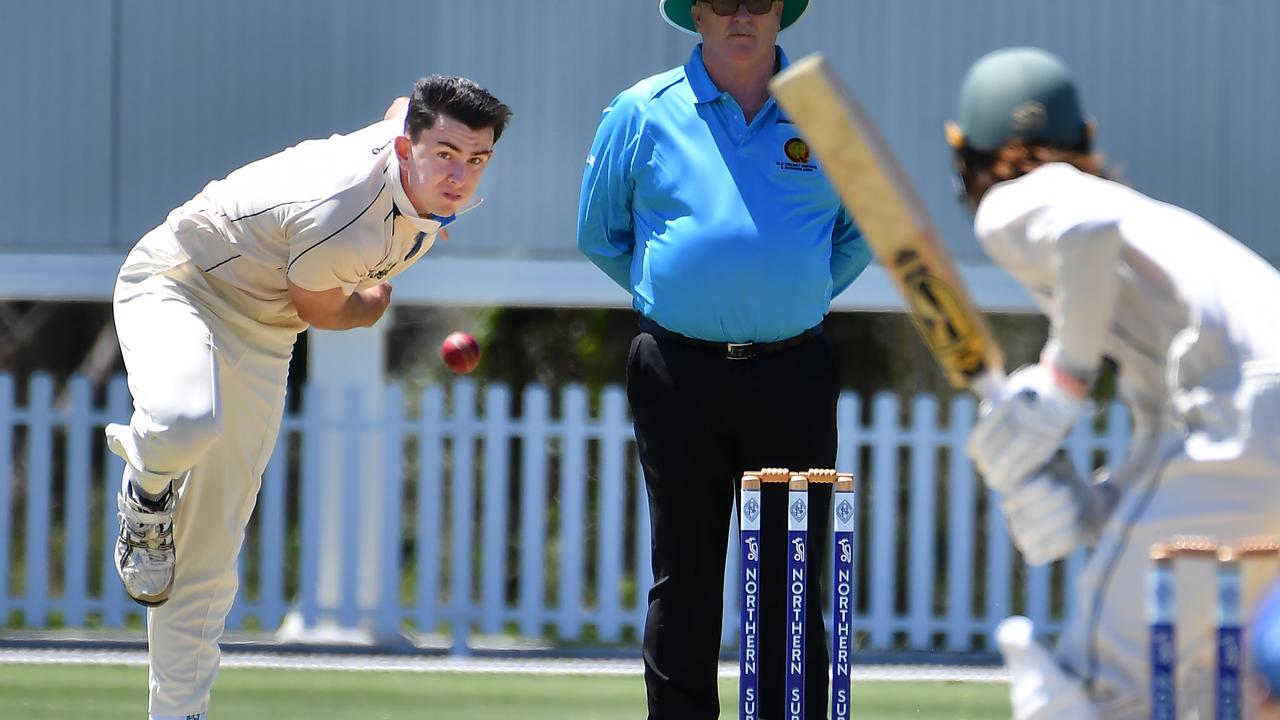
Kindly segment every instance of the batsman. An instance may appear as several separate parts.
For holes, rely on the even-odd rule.
[[[1051,563],[1088,544],[1094,548],[1078,580],[1074,609],[1052,654],[1030,638],[1025,619],[1003,625],[996,634],[1011,670],[1014,717],[1026,720],[1149,717],[1149,667],[1143,576],[1150,545],[1178,534],[1207,534],[1225,541],[1280,531],[1280,337],[1274,317],[1280,301],[1280,274],[1258,255],[1202,218],[1108,179],[1071,75],[1061,60],[1037,48],[1013,48],[990,53],[971,67],[960,88],[957,119],[946,128],[965,199],[975,211],[975,233],[988,255],[1022,284],[1049,319],[1050,331],[1038,363],[1014,372],[1000,390],[986,400],[967,447],[986,483],[1000,494],[1012,538],[1030,564]],[[1088,480],[1055,454],[1084,409],[1105,357],[1117,364],[1119,392],[1132,413],[1132,440],[1123,459]],[[1198,587],[1179,587],[1179,709],[1212,718],[1214,609],[1211,582]]]

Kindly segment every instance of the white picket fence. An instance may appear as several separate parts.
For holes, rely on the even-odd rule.
[[[325,398],[315,386],[304,390],[300,411],[287,413],[241,558],[241,591],[228,622],[229,629],[272,630],[292,611],[309,628],[325,622],[374,630],[383,638],[395,633],[446,633],[461,652],[475,632],[549,638],[579,646],[638,646],[650,578],[648,509],[623,390],[612,386],[595,394],[575,385],[554,393],[536,385],[514,395],[505,387],[460,381],[407,394],[397,385],[387,386],[382,416],[369,417],[359,397]],[[1009,543],[1000,513],[975,477],[962,449],[975,411],[967,395],[944,406],[932,397],[875,396],[869,403],[846,393],[839,403],[840,445],[837,467],[860,478],[855,631],[866,648],[949,651],[990,650],[990,631],[1001,618],[1019,611],[1054,629],[1071,606],[1070,589],[1083,555],[1048,568],[1025,568]],[[122,593],[111,565],[115,493],[122,466],[100,439],[107,421],[126,421],[132,409],[123,377],[110,382],[103,405],[96,405],[87,380],[74,377],[65,388],[38,374],[24,388],[0,374],[0,628],[121,627],[141,612]],[[1068,450],[1079,467],[1092,467],[1120,454],[1128,440],[1129,422],[1123,406],[1106,407],[1101,423],[1083,421],[1068,438]],[[737,545],[730,542],[723,637],[727,648],[736,644]],[[322,477],[341,479],[329,492],[346,513],[344,523],[326,521]],[[377,555],[361,551],[360,537],[377,539]],[[379,458],[378,478],[367,477],[372,453]]]

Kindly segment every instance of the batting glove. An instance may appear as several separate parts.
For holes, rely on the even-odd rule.
[[[1002,504],[1011,538],[1029,565],[1043,565],[1063,558],[1093,536],[1092,521],[1102,501],[1101,492],[1088,485],[1080,478],[1071,462],[1060,454],[1043,470],[1033,475],[1004,496]]]
[[[996,395],[982,403],[981,416],[970,436],[967,446],[968,453],[990,488],[1002,493],[1010,491],[1021,481],[1040,469],[1050,460],[1083,408],[1083,399],[1073,394],[1057,382],[1049,368],[1038,364],[1023,368],[1014,373]]]

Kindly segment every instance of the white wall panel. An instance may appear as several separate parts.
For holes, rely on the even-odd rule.
[[[694,39],[669,28],[657,18],[654,0],[521,1],[345,0],[130,0],[13,2],[0,3],[0,92],[9,109],[0,115],[0,248],[18,252],[65,250],[121,252],[208,180],[301,139],[352,129],[379,117],[391,97],[404,93],[418,76],[433,72],[466,74],[492,89],[517,112],[484,185],[485,207],[456,226],[452,241],[435,252],[456,257],[576,259],[573,230],[582,165],[601,110],[623,87],[685,61]],[[1015,44],[1042,45],[1062,55],[1080,76],[1087,110],[1099,120],[1099,144],[1126,180],[1155,197],[1187,206],[1236,234],[1273,260],[1280,259],[1280,243],[1270,211],[1279,184],[1280,52],[1272,37],[1280,22],[1280,3],[1268,0],[815,0],[807,16],[781,38],[793,59],[819,49],[828,55],[881,123],[959,258],[969,263],[985,263],[953,194],[942,125],[953,113],[957,85],[968,64],[988,50]]]
[[[111,41],[112,3],[75,0],[51,0],[35,2],[0,1],[0,220],[0,247],[17,246],[50,251],[110,248],[108,229],[112,218],[113,123]]]

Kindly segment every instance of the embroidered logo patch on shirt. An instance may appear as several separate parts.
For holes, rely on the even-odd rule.
[[[381,280],[391,273],[398,265],[398,263],[393,263],[387,267],[376,269],[368,275],[368,278],[372,280]]]
[[[810,152],[806,143],[801,139],[797,137],[787,141],[784,146],[784,151],[789,159],[795,163],[806,164],[809,162]]]
[[[777,166],[781,169],[802,172],[812,172],[817,168],[811,161],[810,149],[805,141],[798,137],[793,137],[785,142],[783,148],[784,153],[788,160],[787,162],[777,161]]]

